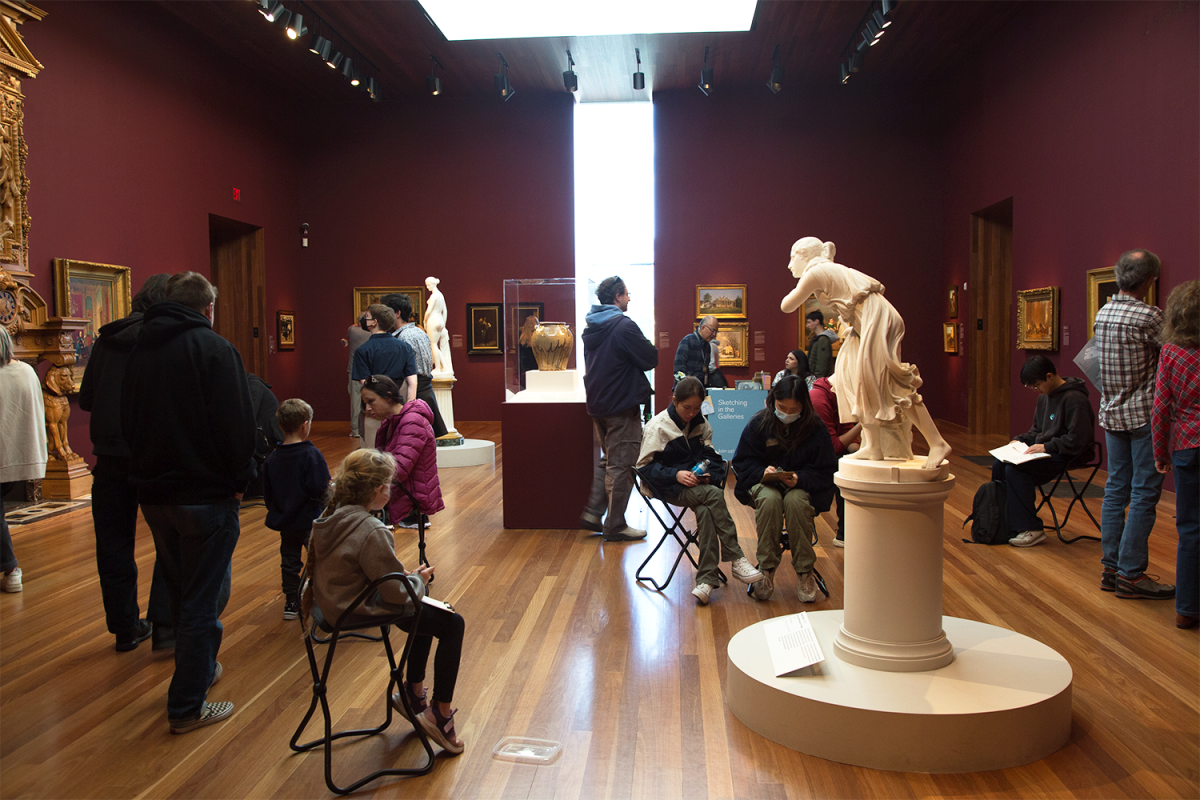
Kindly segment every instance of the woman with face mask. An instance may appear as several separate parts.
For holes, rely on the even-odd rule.
[[[768,600],[774,592],[774,571],[781,559],[781,538],[785,519],[791,545],[792,561],[798,577],[798,597],[804,603],[816,601],[818,589],[813,571],[815,556],[811,543],[816,515],[829,509],[834,493],[833,477],[837,464],[829,433],[814,411],[804,380],[796,375],[788,375],[774,385],[768,394],[766,408],[753,416],[743,430],[732,463],[737,479],[735,495],[742,504],[754,507],[759,542],[757,550],[758,568],[765,577],[752,587],[755,599]]]

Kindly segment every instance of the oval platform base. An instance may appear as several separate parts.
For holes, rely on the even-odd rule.
[[[920,672],[890,672],[853,666],[834,655],[833,645],[843,619],[841,610],[808,613],[826,660],[791,677],[775,677],[762,622],[742,630],[729,641],[727,699],[731,712],[753,732],[797,751],[842,763],[894,771],[946,773],[984,771],[1026,764],[1050,755],[1066,743],[1071,729],[1072,669],[1063,657],[1039,641],[995,626],[943,616],[943,630],[954,646],[954,661],[939,670]]]
[[[494,463],[495,453],[495,446],[493,442],[487,440],[465,439],[462,445],[453,447],[442,447],[437,449],[437,467],[442,468],[485,465]]]

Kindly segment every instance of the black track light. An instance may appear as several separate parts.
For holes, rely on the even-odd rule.
[[[872,19],[881,30],[885,29],[893,23],[889,18],[885,17],[881,11],[877,10],[872,13]]]
[[[698,87],[705,96],[710,96],[713,89],[713,69],[709,66],[708,59],[710,46],[705,47],[704,65],[702,69],[701,79]]]
[[[258,7],[259,13],[265,17],[269,12],[273,4],[273,0],[255,0],[255,2]]]
[[[849,69],[851,73],[858,73],[861,69],[865,57],[863,52],[857,50],[851,54],[849,61]]]
[[[318,34],[314,37],[310,46],[310,51],[318,55],[323,61],[328,62],[332,54],[332,43],[324,37]]]
[[[768,81],[766,86],[774,93],[778,93],[782,87],[782,83],[784,72],[779,62],[779,45],[776,45],[773,53],[772,60],[773,67]]]
[[[873,19],[868,19],[866,22],[866,28],[869,34],[876,40],[882,37],[884,31],[877,25],[876,25]]]
[[[341,72],[346,79],[351,81],[352,85],[357,85],[356,76],[353,63],[353,59],[349,57],[345,57],[342,63]]]
[[[866,30],[862,30],[862,39],[856,44],[856,50],[860,53],[865,53],[876,41]]]
[[[883,16],[887,18],[890,25],[891,20],[890,15],[897,5],[897,0],[882,0],[881,4]]]
[[[286,30],[287,35],[290,39],[295,40],[305,35],[309,30],[303,26],[303,15],[297,12],[292,15]]]
[[[378,101],[379,99],[378,86],[375,77],[369,77],[366,82],[366,88],[370,98],[374,101]]]
[[[283,3],[276,0],[276,2],[260,3],[263,6],[260,12],[269,22],[275,22],[286,10],[283,5]]]
[[[430,57],[431,63],[431,71],[430,75],[426,77],[426,87],[428,92],[433,96],[437,96],[441,94],[441,86],[440,79],[436,74],[435,67],[445,69],[432,54]]]
[[[841,83],[844,84],[848,83],[851,73],[846,63],[842,63],[840,67],[841,73]]]
[[[287,27],[293,13],[285,9],[276,14],[273,21],[277,26],[285,28]]]
[[[510,84],[508,78],[508,73],[509,67],[502,54],[497,53],[500,65],[500,70],[494,77],[494,84],[501,97],[506,101],[510,99],[515,93],[515,89]]]
[[[575,62],[574,62],[569,49],[566,52],[568,59],[568,69],[563,74],[564,87],[570,92],[575,93],[578,89],[578,79],[576,74],[573,69]]]
[[[645,86],[645,78],[644,74],[641,70],[640,52],[640,48],[635,48],[635,56],[637,63],[637,69],[633,75],[633,88],[636,90],[643,90]]]
[[[332,57],[325,62],[331,68],[336,69],[340,66],[344,58],[344,54],[339,51],[333,53]]]

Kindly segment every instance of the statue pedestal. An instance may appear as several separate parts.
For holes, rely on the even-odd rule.
[[[90,494],[93,479],[85,461],[80,458],[73,461],[49,460],[47,465],[45,478],[42,482],[42,494],[47,499],[75,499]]]
[[[447,435],[441,438],[448,438],[452,436],[462,438],[455,426],[452,394],[452,390],[456,380],[453,375],[434,372],[432,378],[432,383],[435,397],[442,417],[447,427]]]
[[[944,502],[955,482],[946,462],[936,470],[922,470],[923,458],[900,461],[870,461],[841,458],[835,480],[845,500],[846,522],[844,619],[834,642],[834,652],[844,662],[871,669],[898,672],[915,672],[939,669],[954,660],[954,651],[942,628],[942,576]]]

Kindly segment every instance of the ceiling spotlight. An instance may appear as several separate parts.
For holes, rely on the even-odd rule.
[[[357,85],[357,78],[353,63],[353,58],[347,57],[342,61],[341,71],[345,78],[351,81],[351,85]]]
[[[310,44],[310,51],[318,55],[324,61],[329,62],[332,52],[332,45],[330,41],[318,33],[313,38]]]
[[[640,52],[640,48],[635,48],[635,55],[637,63],[637,70],[633,75],[633,88],[636,90],[643,90],[645,86],[645,78],[644,74],[641,70]]]
[[[851,73],[857,73],[861,70],[865,57],[864,52],[857,50],[851,54],[849,61],[849,69]]]
[[[441,91],[440,79],[435,73],[434,67],[444,68],[432,54],[430,57],[431,63],[431,74],[426,77],[426,86],[427,90],[431,95],[436,96],[440,95]]]
[[[842,63],[840,68],[841,70],[841,83],[846,84],[849,80],[851,74],[848,67],[847,63]]]
[[[285,9],[277,12],[273,9],[273,13],[274,15],[273,20],[276,25],[280,27],[286,27],[288,24],[293,13]]]
[[[876,25],[873,19],[868,19],[866,22],[866,29],[873,38],[877,40],[883,36],[883,29]]]
[[[256,5],[259,6],[258,11],[265,16],[269,11],[273,4],[273,0],[255,0]]]
[[[578,89],[578,81],[577,76],[573,69],[575,63],[568,48],[566,53],[568,57],[568,69],[563,74],[564,87],[570,92],[575,93]]]
[[[264,3],[260,1],[261,8],[260,12],[267,20],[273,22],[277,20],[286,10],[281,2],[276,1],[272,3],[268,0]]]
[[[496,73],[494,77],[494,84],[501,97],[506,101],[510,99],[515,93],[508,79],[508,73],[509,67],[502,54],[498,52],[498,57],[500,64],[500,72]]]
[[[890,23],[890,15],[897,5],[897,0],[882,0],[881,6],[883,15],[888,18]]]
[[[701,80],[698,87],[705,96],[710,96],[713,89],[713,69],[709,66],[708,59],[710,47],[706,46],[705,49],[704,64],[702,71]]]
[[[378,86],[375,77],[369,77],[366,83],[366,87],[370,97],[374,102],[379,100]]]
[[[782,87],[782,83],[784,72],[779,62],[779,45],[776,45],[773,54],[772,59],[773,67],[768,81],[766,86],[774,93],[778,93]]]
[[[334,52],[331,58],[327,59],[326,63],[330,68],[337,69],[344,59],[344,55],[339,50],[338,52]]]
[[[303,15],[297,12],[292,15],[286,31],[289,38],[295,40],[306,34],[309,30],[303,26]]]
[[[862,30],[862,39],[856,44],[856,50],[861,53],[865,53],[876,41],[866,30]]]
[[[873,20],[880,29],[885,29],[892,24],[892,20],[886,17],[879,10],[875,10],[872,15]]]

